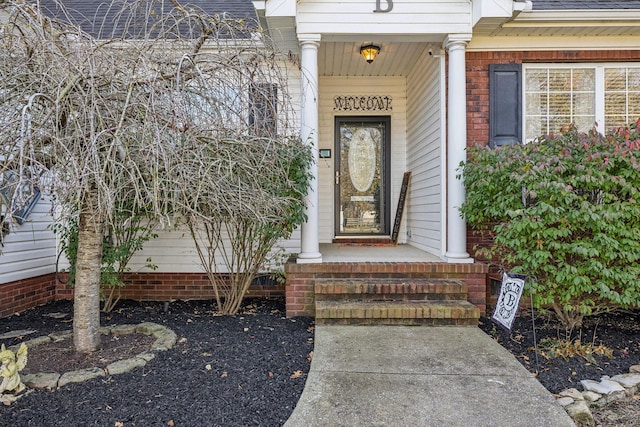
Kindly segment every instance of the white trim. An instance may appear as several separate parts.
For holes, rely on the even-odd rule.
[[[537,36],[533,37],[529,36],[516,37],[504,36],[487,36],[475,35],[468,46],[467,52],[492,51],[517,51],[530,50],[548,51],[567,50],[582,50],[586,51],[601,50],[637,50],[640,45],[640,36],[573,36],[565,37],[543,36]]]
[[[594,27],[629,26],[636,27],[640,26],[640,10],[636,9],[629,9],[624,11],[611,9],[591,9],[587,10],[539,10],[523,11],[513,20],[502,25],[503,28],[555,27],[585,27],[589,26]]]
[[[446,95],[446,56],[444,50],[441,50],[439,56],[440,74],[441,78],[440,83],[440,112],[441,116],[440,139],[441,143],[440,147],[441,177],[441,222],[442,226],[441,231],[441,257],[445,259],[447,248],[447,229],[448,225],[447,218],[447,168],[447,132]]]

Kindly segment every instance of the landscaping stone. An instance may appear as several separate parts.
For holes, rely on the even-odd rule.
[[[631,388],[636,388],[640,383],[640,374],[634,373],[625,374],[617,375],[611,378],[611,380],[616,382],[628,389]]]
[[[582,395],[582,393],[575,388],[571,388],[561,391],[558,395],[561,397],[567,397],[571,398],[576,401],[584,400],[584,398]]]
[[[570,397],[562,397],[558,399],[557,398],[557,403],[566,408],[569,405],[573,404],[576,401]]]
[[[630,367],[629,372],[632,373],[640,373],[640,365],[634,365]]]
[[[154,332],[153,334],[156,339],[150,350],[165,351],[173,347],[177,341],[177,335],[172,331],[163,327],[163,330],[159,330]]]
[[[580,381],[585,390],[592,391],[604,395],[608,396],[622,394],[618,397],[623,397],[625,391],[624,387],[618,383],[603,377],[603,379],[599,382],[591,380],[584,380]]]
[[[637,369],[638,364],[631,367],[629,373],[616,375],[610,378],[609,376],[603,376],[600,381],[586,380],[579,381],[586,391],[580,392],[576,389],[572,388],[564,390],[558,394],[557,402],[563,407],[576,423],[586,425],[593,425],[594,419],[588,407],[602,407],[611,402],[618,401],[622,399],[626,396],[634,395],[640,386],[640,373]],[[585,406],[588,412],[584,410]]]
[[[121,374],[132,370],[136,368],[145,366],[147,362],[145,359],[137,357],[132,358],[118,361],[107,365],[106,370],[108,374],[113,375]]]
[[[154,359],[155,357],[155,353],[151,352],[143,352],[145,353],[140,353],[137,357],[142,359],[148,362]]]
[[[32,334],[38,331],[34,330],[15,330],[17,331],[12,331],[2,334],[0,334],[0,339],[6,339],[19,337]]]
[[[89,369],[84,369],[70,372],[62,374],[58,382],[58,387],[61,387],[67,384],[71,383],[75,383],[87,381],[95,378],[102,377],[106,375],[104,370],[100,368],[87,368]]]
[[[22,378],[25,385],[34,388],[45,388],[54,389],[70,383],[82,382],[108,374],[115,375],[128,372],[138,367],[142,367],[155,358],[155,351],[165,351],[172,348],[177,343],[177,335],[171,330],[156,323],[146,322],[139,324],[125,324],[101,328],[101,334],[122,334],[140,333],[153,336],[155,340],[150,350],[139,354],[135,357],[128,359],[117,361],[108,365],[104,370],[97,367],[68,372],[63,374],[55,373],[46,373],[24,374]],[[71,330],[67,330],[36,338],[25,342],[28,348],[53,341],[59,341],[72,336]],[[14,331],[11,336],[22,336],[24,331]]]
[[[138,328],[138,325],[134,324],[123,324],[121,325],[117,325],[110,328],[111,333],[114,334],[130,334],[135,333],[137,328]]]
[[[145,334],[150,335],[154,333],[159,331],[166,330],[166,328],[156,323],[149,322],[146,322],[139,324],[136,329],[136,332]]]
[[[57,387],[59,379],[61,375],[57,373],[38,373],[34,374],[27,374],[21,375],[22,380],[25,385],[32,388],[41,388],[54,389]]]
[[[583,400],[590,402],[595,402],[602,398],[602,395],[591,391],[584,391],[582,392]]]
[[[51,338],[47,336],[40,336],[42,337],[37,337],[27,341],[25,341],[25,345],[26,345],[28,349],[35,346],[42,344],[47,343],[51,341]],[[12,351],[16,352],[21,344],[17,344],[8,348]]]
[[[594,425],[595,421],[587,403],[584,401],[577,401],[565,407],[566,411],[572,418],[575,422],[589,426]]]
[[[73,334],[72,330],[66,330],[64,331],[60,331],[49,334],[49,337],[54,341],[59,341],[73,336]]]

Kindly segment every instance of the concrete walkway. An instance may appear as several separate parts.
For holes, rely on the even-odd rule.
[[[284,427],[343,426],[418,426],[511,427],[520,426],[535,427],[548,426],[552,427],[573,426],[572,420],[544,387],[507,351],[476,327],[339,326],[316,326],[314,356],[305,388],[297,406]]]

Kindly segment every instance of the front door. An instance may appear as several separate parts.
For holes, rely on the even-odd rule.
[[[336,236],[388,236],[390,232],[389,221],[390,212],[389,201],[390,116],[350,117],[335,117],[335,172],[335,212]]]

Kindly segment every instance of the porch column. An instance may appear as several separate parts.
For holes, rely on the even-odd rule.
[[[466,144],[467,140],[466,129],[467,125],[466,112],[466,94],[465,51],[470,35],[464,34],[448,35],[444,43],[445,47],[448,51],[448,73],[447,158],[447,251],[445,255],[448,263],[473,262],[466,250],[467,238],[467,232],[466,223],[460,215],[459,208],[465,199],[465,189],[462,181],[456,178],[458,168],[460,163],[466,160]]]
[[[301,47],[302,103],[301,108],[301,137],[303,141],[311,146],[315,160],[311,166],[310,170],[312,177],[310,188],[304,200],[307,220],[301,227],[301,251],[298,256],[297,263],[322,263],[322,256],[319,250],[319,223],[318,188],[318,58],[318,52],[321,36],[317,34],[306,34],[299,36]]]

